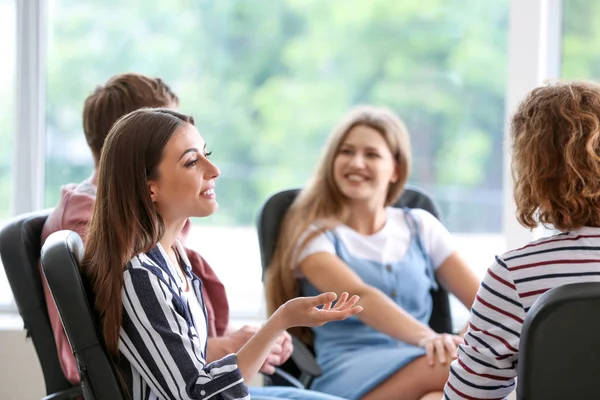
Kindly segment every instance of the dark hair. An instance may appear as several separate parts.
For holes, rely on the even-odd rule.
[[[179,100],[168,85],[159,78],[150,77],[138,74],[127,73],[117,75],[111,78],[103,85],[97,87],[92,94],[86,98],[83,111],[83,127],[87,142],[93,154],[94,162],[98,163],[105,140],[111,128],[116,121],[123,116],[138,109],[148,107],[167,107],[179,105]]]
[[[158,179],[158,167],[163,157],[164,148],[176,131],[186,124],[194,124],[192,118],[167,109],[139,109],[118,120],[109,133],[100,159],[97,196],[86,244],[86,249],[82,267],[92,286],[96,310],[107,349],[114,361],[118,358],[119,332],[122,320],[122,303],[123,271],[125,266],[135,255],[151,250],[164,234],[165,226],[152,201],[147,180]]]
[[[511,129],[512,149],[512,162],[514,181],[514,196],[517,208],[517,218],[524,227],[534,228],[539,222],[562,231],[572,230],[585,226],[600,227],[600,85],[587,82],[568,82],[551,84],[533,89],[522,102],[512,119]]]

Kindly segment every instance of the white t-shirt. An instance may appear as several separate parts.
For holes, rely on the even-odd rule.
[[[406,220],[405,210],[388,206],[387,211],[387,221],[381,230],[371,235],[364,235],[343,224],[338,225],[333,229],[336,236],[340,239],[351,254],[356,258],[374,260],[382,263],[395,262],[401,260],[407,252],[411,237],[411,229]],[[434,268],[437,269],[456,249],[451,235],[438,219],[424,209],[410,209],[417,222],[423,247],[430,258]],[[336,254],[334,245],[324,232],[314,238],[300,251],[292,268],[297,269],[298,265],[310,255],[322,252]],[[317,228],[317,224],[311,226],[300,241]]]

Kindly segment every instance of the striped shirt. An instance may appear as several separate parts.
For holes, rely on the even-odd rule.
[[[444,399],[503,399],[514,390],[517,372],[518,352],[521,329],[527,312],[538,297],[550,289],[570,283],[600,281],[600,228],[585,227],[574,231],[556,235],[536,241],[496,258],[496,262],[489,268],[479,290],[471,312],[468,332],[465,336],[465,343],[459,347],[458,357],[451,365],[449,378],[444,390]]]
[[[216,400],[249,399],[248,389],[237,365],[237,357],[233,354],[209,364],[205,362],[207,341],[207,326],[195,326],[207,322],[200,281],[192,272],[184,249],[178,241],[176,247],[182,265],[204,315],[194,318],[189,304],[182,292],[186,278],[181,276],[170,263],[169,258],[160,244],[147,253],[140,254],[132,259],[125,268],[122,294],[123,308],[122,326],[120,332],[119,350],[121,354],[119,366],[133,400],[176,399],[212,399]]]

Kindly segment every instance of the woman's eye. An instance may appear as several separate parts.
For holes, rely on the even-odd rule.
[[[369,153],[368,152],[367,157],[374,158],[379,157],[379,154],[375,153]]]
[[[198,159],[195,159],[190,161],[185,164],[186,167],[190,167],[196,165],[198,161]]]
[[[352,150],[348,149],[341,149],[340,152],[342,154],[352,154]]]
[[[212,151],[205,153],[205,155],[204,155],[206,158],[210,158],[211,154],[212,156]]]

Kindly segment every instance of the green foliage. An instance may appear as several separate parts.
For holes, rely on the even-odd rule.
[[[119,2],[115,0],[93,1],[62,0],[52,3],[48,56],[48,137],[57,142],[47,164],[47,205],[54,205],[60,184],[82,180],[90,171],[91,161],[80,163],[89,151],[83,146],[74,153],[65,145],[81,136],[81,110],[84,99],[96,85],[116,73],[131,71],[159,76],[172,85],[182,100],[182,111],[193,115],[222,172],[216,187],[221,208],[209,221],[215,224],[252,224],[259,205],[273,191],[302,184],[310,177],[330,129],[353,104],[368,103],[392,107],[406,122],[411,133],[415,157],[411,182],[431,191],[443,207],[446,225],[454,231],[500,231],[502,191],[502,135],[506,73],[508,0],[486,2],[479,0],[428,0],[419,2],[379,0],[230,0],[208,1],[176,0]]]

